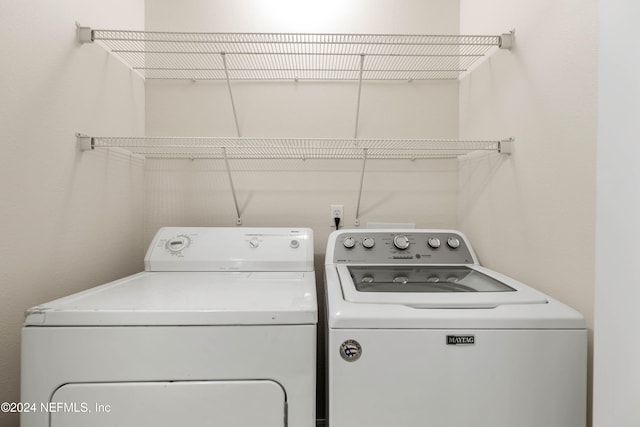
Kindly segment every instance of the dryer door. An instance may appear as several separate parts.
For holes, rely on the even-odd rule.
[[[124,427],[203,426],[250,427],[258,426],[281,427],[286,424],[286,412],[285,393],[281,386],[274,381],[191,381],[157,382],[102,383],[68,384],[61,387],[54,394],[49,405],[50,427],[84,427],[103,426]]]

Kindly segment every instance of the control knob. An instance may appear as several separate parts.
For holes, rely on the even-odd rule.
[[[393,240],[394,245],[397,249],[404,250],[405,250],[409,247],[410,243],[408,238],[404,235],[396,235]]]
[[[460,246],[460,242],[458,238],[451,236],[453,237],[449,237],[447,241],[448,246],[452,249],[456,249]]]
[[[428,244],[431,248],[436,249],[440,247],[441,243],[439,238],[435,237],[430,237],[428,240]]]
[[[344,239],[343,244],[345,248],[350,249],[354,247],[356,243],[355,239],[354,238],[349,236]]]
[[[365,248],[370,249],[374,247],[375,243],[375,242],[374,238],[370,237],[364,237],[362,241],[362,244]]]
[[[168,250],[172,253],[177,253],[181,251],[190,245],[190,240],[188,236],[180,235],[175,237],[168,240],[165,245]]]

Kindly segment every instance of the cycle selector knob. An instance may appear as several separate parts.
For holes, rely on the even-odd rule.
[[[356,242],[354,238],[352,237],[346,237],[343,242],[343,246],[348,249],[352,249],[355,246]]]
[[[172,253],[178,253],[189,246],[191,242],[188,236],[180,235],[175,237],[168,240],[165,245],[168,250]]]
[[[404,235],[396,235],[393,240],[394,245],[397,249],[402,250],[406,250],[410,245],[410,243],[408,237]]]
[[[375,243],[375,242],[374,238],[370,237],[364,237],[362,241],[362,244],[364,248],[370,249],[374,247]]]
[[[428,246],[434,249],[436,249],[440,247],[441,243],[439,238],[435,237],[430,237],[428,240]]]
[[[457,249],[460,245],[460,240],[455,237],[449,237],[447,241],[447,245],[452,249]]]

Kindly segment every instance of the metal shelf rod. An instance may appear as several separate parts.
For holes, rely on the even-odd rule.
[[[234,120],[237,134],[238,137],[241,137],[240,127],[239,126],[235,104],[232,90],[230,81],[228,68],[226,58],[226,54],[224,53],[220,53],[223,63],[227,86],[230,98],[231,105],[233,113]]]
[[[366,166],[367,156],[367,150],[368,149],[364,148],[362,154],[362,163],[360,179],[358,195],[356,208],[355,219],[354,225],[359,226],[360,224],[360,207],[362,196],[364,179]]]
[[[236,192],[227,155],[226,148],[223,147],[222,150],[225,166],[229,181],[235,209],[236,211],[236,224],[240,225],[242,224],[240,211],[239,206],[237,199]]]
[[[360,67],[359,72],[358,87],[356,107],[355,125],[354,134],[354,138],[355,140],[358,136],[359,116],[360,110],[361,96],[362,84],[363,72],[365,55],[361,53],[360,58]]]

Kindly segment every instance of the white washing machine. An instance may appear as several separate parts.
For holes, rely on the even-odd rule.
[[[300,228],[164,228],[155,235],[145,258],[145,271],[128,277],[32,308],[27,313],[22,335],[21,400],[26,405],[21,418],[21,427],[164,426],[286,426],[315,427],[315,395],[317,306],[313,262],[312,230]]]
[[[480,266],[468,240],[460,232],[449,230],[389,230],[342,230],[330,234],[326,255],[327,338],[328,356],[328,421],[330,427],[407,427],[424,426],[447,427],[586,427],[587,333],[583,317],[573,309],[515,280]]]

